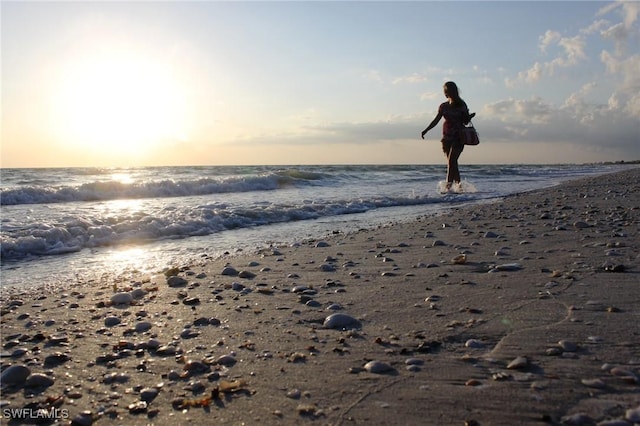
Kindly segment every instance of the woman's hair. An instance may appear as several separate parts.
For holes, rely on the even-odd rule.
[[[447,96],[450,97],[453,101],[453,106],[458,107],[464,105],[464,102],[460,97],[458,88],[455,82],[451,81],[449,81],[444,84],[445,90],[446,88]]]

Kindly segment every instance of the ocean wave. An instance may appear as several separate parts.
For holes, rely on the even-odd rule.
[[[152,242],[167,239],[176,239],[207,235],[228,230],[288,222],[316,219],[323,217],[361,213],[378,208],[429,204],[448,201],[444,198],[414,197],[375,197],[368,199],[317,201],[308,201],[293,205],[256,204],[250,207],[239,207],[221,203],[207,204],[194,207],[178,207],[170,209],[162,209],[152,213],[134,213],[109,217],[84,217],[78,214],[60,219],[50,224],[36,223],[28,226],[22,225],[13,228],[11,221],[4,221],[3,226],[3,234],[0,243],[2,260],[17,260],[34,256],[65,254],[89,248],[127,244],[136,244]],[[464,201],[464,197],[457,196],[456,201]]]
[[[282,187],[299,184],[311,181],[321,181],[325,176],[321,173],[307,172],[295,169],[289,169],[261,175],[233,176],[214,178],[203,178],[187,180],[174,180],[168,179],[144,182],[127,183],[115,180],[104,180],[89,182],[74,186],[52,186],[30,185],[17,188],[5,188],[0,191],[0,205],[41,204],[114,200],[119,199],[131,199],[177,197],[227,193],[276,190]]]

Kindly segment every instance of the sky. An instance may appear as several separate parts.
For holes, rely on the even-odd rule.
[[[0,3],[2,116],[1,167],[99,167],[284,164],[437,164],[445,161],[441,149],[442,121],[421,140],[420,133],[431,122],[444,98],[442,87],[446,81],[455,81],[471,111],[477,114],[473,121],[482,144],[464,149],[461,164],[550,164],[640,160],[640,2],[554,1],[414,1],[410,2],[316,1],[225,1],[54,2],[4,1]]]

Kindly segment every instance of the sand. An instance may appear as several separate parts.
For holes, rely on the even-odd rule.
[[[52,294],[40,289],[2,296],[2,424],[43,408],[61,423],[87,424],[462,425],[575,424],[640,423],[640,285],[639,272],[640,168],[618,173],[568,182],[556,187],[511,196],[494,203],[457,208],[408,223],[391,223],[376,229],[336,235],[291,246],[273,247],[254,253],[234,253],[222,259],[203,258],[200,265],[176,265],[173,271],[123,280],[73,284],[67,291]],[[332,314],[344,315],[331,318],[345,329],[326,328],[325,321]]]

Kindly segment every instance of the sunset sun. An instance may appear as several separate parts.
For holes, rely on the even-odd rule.
[[[183,89],[172,74],[171,68],[161,63],[141,59],[132,54],[119,54],[92,57],[69,65],[63,76],[59,91],[54,98],[55,121],[65,143],[98,152],[106,151],[111,154],[132,155],[143,155],[158,144],[168,141],[186,139],[186,131]]]

